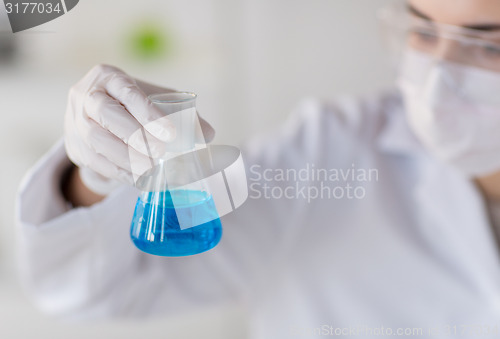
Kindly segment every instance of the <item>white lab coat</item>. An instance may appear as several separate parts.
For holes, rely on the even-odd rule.
[[[58,185],[61,171],[69,163],[61,144],[57,145],[30,171],[20,189],[18,207],[22,275],[37,304],[47,312],[75,317],[134,316],[168,312],[176,313],[229,300],[243,303],[248,310],[252,338],[315,337],[340,330],[347,336],[363,338],[380,337],[380,331],[421,328],[423,338],[453,337],[453,325],[459,331],[476,323],[491,331],[500,320],[500,268],[497,249],[483,200],[475,186],[458,172],[430,158],[409,131],[398,93],[361,100],[342,99],[333,104],[305,99],[281,129],[270,136],[252,141],[243,149],[250,184],[257,181],[250,167],[256,164],[262,169],[302,169],[308,164],[327,169],[373,168],[378,170],[378,181],[363,182],[366,194],[362,199],[315,199],[309,203],[304,199],[255,199],[255,186],[243,207],[223,218],[224,234],[221,243],[214,249],[203,254],[182,258],[166,258],[147,255],[136,249],[129,238],[129,227],[138,193],[134,188],[122,187],[93,207],[72,209],[62,199]],[[292,183],[277,181],[270,184],[281,188]]]

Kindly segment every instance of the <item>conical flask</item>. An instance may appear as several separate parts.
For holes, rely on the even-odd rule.
[[[166,144],[166,152],[162,157],[152,159],[151,168],[136,178],[136,186],[142,191],[136,204],[130,231],[131,238],[136,247],[147,253],[162,256],[185,256],[197,254],[209,250],[217,245],[222,235],[222,228],[220,219],[208,186],[204,179],[204,169],[211,164],[201,163],[196,150],[205,146],[195,105],[196,95],[186,91],[153,95],[149,97],[154,106],[165,114],[165,118],[174,124],[176,129],[176,136],[173,142]],[[144,133],[144,141],[148,143]]]

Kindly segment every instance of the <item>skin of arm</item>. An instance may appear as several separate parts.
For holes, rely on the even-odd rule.
[[[99,195],[87,188],[82,181],[80,175],[80,170],[78,166],[72,165],[65,173],[62,178],[61,183],[61,190],[63,195],[65,199],[73,205],[73,207],[87,207],[99,202],[103,200],[106,196]]]

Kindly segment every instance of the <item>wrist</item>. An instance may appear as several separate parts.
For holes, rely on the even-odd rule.
[[[105,196],[97,194],[91,190],[85,185],[81,179],[79,167],[72,164],[63,174],[61,180],[61,190],[63,195],[65,199],[75,207],[87,207],[99,202],[103,200]]]

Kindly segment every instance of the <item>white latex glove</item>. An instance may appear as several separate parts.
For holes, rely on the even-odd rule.
[[[151,162],[149,155],[154,158],[164,154],[166,143],[174,139],[176,132],[174,126],[164,116],[147,98],[149,94],[171,92],[172,90],[155,86],[141,81],[137,81],[116,67],[104,65],[98,65],[93,68],[76,84],[70,89],[64,127],[66,152],[71,161],[79,167],[82,180],[87,187],[98,194],[106,195],[121,184],[134,184],[129,152],[134,152],[133,157],[134,161],[144,162],[146,168]],[[200,123],[205,143],[211,141],[215,133],[212,127],[201,118]],[[133,136],[136,131],[143,127],[147,136],[149,149],[146,149],[144,143]]]

